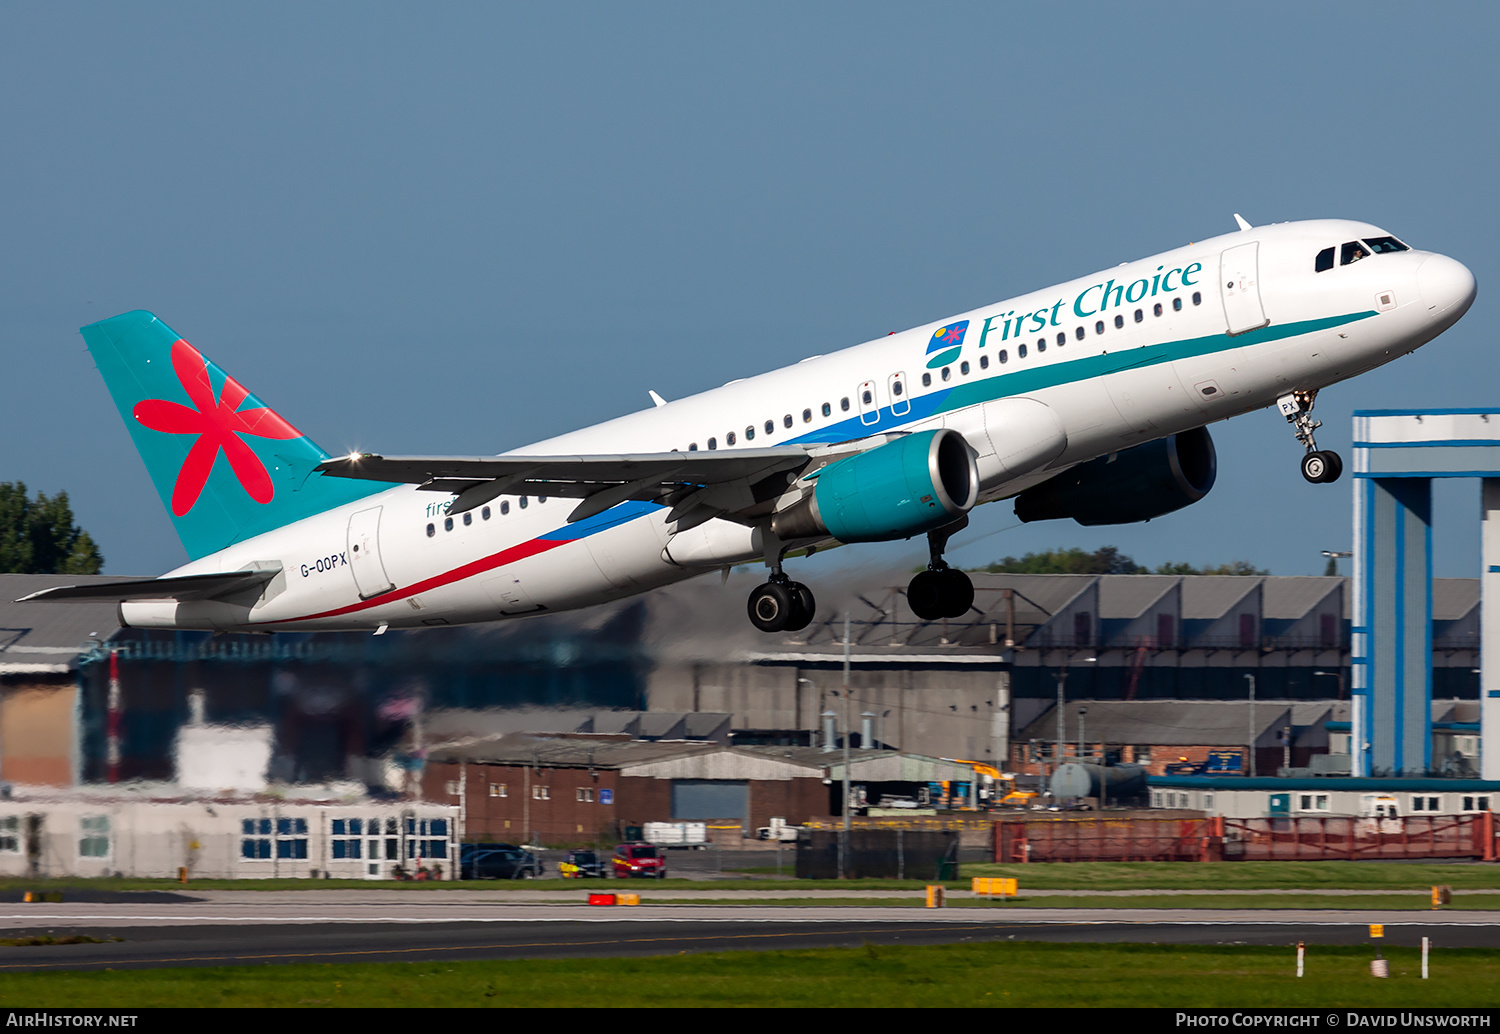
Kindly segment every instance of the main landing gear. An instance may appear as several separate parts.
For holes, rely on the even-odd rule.
[[[1342,461],[1337,452],[1318,450],[1313,433],[1322,423],[1313,419],[1311,415],[1317,394],[1317,390],[1305,391],[1300,390],[1278,399],[1278,408],[1293,426],[1297,440],[1304,445],[1306,452],[1301,462],[1302,477],[1310,483],[1330,483],[1336,481],[1342,473]]]
[[[816,601],[810,589],[804,584],[790,580],[781,567],[785,546],[766,529],[766,561],[772,572],[768,581],[752,591],[747,604],[748,615],[754,627],[764,632],[798,631],[810,624],[816,612]]]
[[[930,560],[928,569],[917,574],[909,584],[907,592],[908,603],[916,616],[923,620],[961,617],[973,606],[974,596],[972,581],[964,572],[949,567],[942,557],[949,539],[969,524],[966,514],[959,521],[929,533]]]

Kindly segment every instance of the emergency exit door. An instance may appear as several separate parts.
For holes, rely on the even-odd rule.
[[[1270,322],[1263,311],[1258,282],[1258,241],[1227,249],[1221,256],[1220,283],[1229,335],[1237,335],[1266,325]]]
[[[394,588],[384,569],[379,550],[379,526],[382,508],[378,506],[352,514],[350,519],[347,540],[347,557],[361,599],[369,599],[389,591]]]

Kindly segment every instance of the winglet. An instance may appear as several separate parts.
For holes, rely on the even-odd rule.
[[[1247,221],[1238,213],[1234,213],[1234,218],[1238,224],[1238,228],[1242,231],[1246,231],[1252,229],[1252,225]]]

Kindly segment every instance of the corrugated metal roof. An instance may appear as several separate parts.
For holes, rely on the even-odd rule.
[[[1186,620],[1215,619],[1223,616],[1250,593],[1259,587],[1266,578],[1255,576],[1184,576],[1182,580],[1182,618]]]
[[[454,744],[431,750],[428,761],[537,765],[547,767],[596,767],[618,769],[630,766],[721,751],[727,749],[717,743],[677,741],[620,741],[557,737],[545,738],[516,733],[465,744]]]
[[[1299,576],[1264,577],[1262,585],[1262,615],[1268,619],[1296,620],[1309,613],[1331,593],[1338,591],[1346,580],[1341,577]]]
[[[1247,737],[1249,701],[1164,701],[1070,701],[1066,706],[1066,737],[1077,741],[1079,709],[1086,706],[1085,733],[1088,741],[1126,744],[1195,745],[1243,745]],[[1255,705],[1255,723],[1257,739],[1269,730],[1288,724],[1290,709],[1286,703],[1261,701]],[[1033,721],[1014,738],[1019,741],[1055,739],[1056,711],[1055,706]]]
[[[1433,578],[1432,583],[1433,620],[1448,621],[1463,618],[1480,605],[1480,579],[1448,578]]]
[[[1180,580],[1180,576],[1162,575],[1115,575],[1101,577],[1099,589],[1099,616],[1103,619],[1132,619],[1140,616],[1177,586]]]
[[[44,672],[63,673],[76,669],[77,658],[87,650],[91,632],[101,641],[107,641],[119,632],[116,603],[110,601],[94,602],[16,603],[17,598],[54,586],[119,580],[104,576],[63,575],[0,574],[0,676]]]

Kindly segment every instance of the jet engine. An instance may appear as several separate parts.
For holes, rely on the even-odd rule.
[[[1021,521],[1028,522],[1069,517],[1086,526],[1121,524],[1146,521],[1182,508],[1203,498],[1216,481],[1216,454],[1208,429],[1200,427],[1083,463],[1020,493],[1015,502],[1015,513]]]
[[[979,480],[974,453],[961,434],[948,428],[911,434],[830,464],[815,473],[814,490],[772,518],[772,530],[783,540],[831,537],[845,543],[884,541],[909,537],[951,524],[966,513],[977,501]]]

